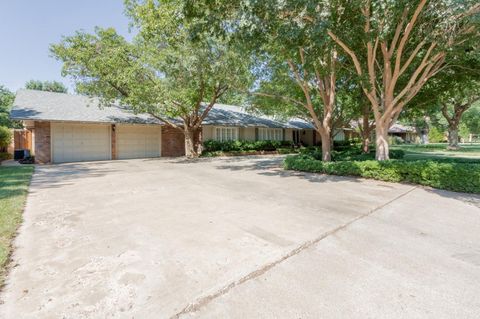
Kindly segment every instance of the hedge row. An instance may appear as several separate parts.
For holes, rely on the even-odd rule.
[[[257,155],[267,155],[284,154],[282,155],[288,154],[292,154],[297,153],[295,149],[293,148],[279,148],[274,151],[236,151],[226,152],[220,151],[206,152],[202,152],[201,156],[204,157],[208,157],[229,156],[236,156]]]
[[[354,146],[348,146],[350,147],[345,147],[340,150],[336,149],[332,150],[332,161],[356,161],[375,160],[375,149],[371,149],[369,153],[363,153],[360,147]],[[315,159],[320,160],[322,159],[322,152],[320,148],[308,148],[304,149],[299,150],[301,154],[309,155]],[[401,159],[405,156],[405,152],[402,150],[398,150],[394,149],[389,151],[390,159]]]
[[[204,152],[235,152],[258,151],[274,151],[280,148],[289,148],[293,147],[292,141],[274,141],[270,140],[264,141],[246,141],[242,140],[234,141],[222,141],[208,140],[204,142]]]
[[[480,164],[451,162],[449,163],[425,160],[411,161],[398,160],[382,161],[353,161],[323,162],[306,155],[287,156],[284,162],[284,169],[330,174],[332,175],[355,176],[393,182],[406,182],[429,186],[436,188],[460,192],[476,193],[480,193]]]

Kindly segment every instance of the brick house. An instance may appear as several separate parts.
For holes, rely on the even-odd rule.
[[[55,163],[85,161],[181,156],[185,154],[184,137],[181,131],[165,125],[156,119],[146,114],[135,114],[128,110],[119,106],[100,107],[98,99],[77,95],[30,90],[19,90],[17,94],[10,116],[14,120],[22,121],[26,129],[32,132],[32,152],[38,163]],[[270,118],[249,114],[239,107],[219,104],[212,109],[202,125],[203,133],[203,140],[284,140],[307,145],[315,145],[319,139],[311,123],[301,120],[293,120],[286,122],[276,121]]]

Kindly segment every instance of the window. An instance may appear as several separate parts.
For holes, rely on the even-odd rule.
[[[282,141],[283,139],[283,129],[262,128],[259,128],[258,133],[258,140],[271,140]]]
[[[214,139],[218,141],[231,141],[238,140],[238,128],[234,127],[216,127],[214,131]]]

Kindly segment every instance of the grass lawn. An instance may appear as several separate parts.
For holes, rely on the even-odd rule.
[[[393,149],[400,149],[405,151],[405,155],[404,159],[409,160],[416,160],[439,159],[441,160],[446,159],[464,159],[475,162],[480,162],[480,144],[465,144],[461,145],[461,149],[457,151],[446,150],[447,144],[443,144],[437,143],[439,144],[415,145],[394,145],[390,147]]]
[[[28,187],[34,168],[31,166],[20,166],[4,167],[0,166],[0,288],[3,284],[6,268],[11,250],[11,242],[16,233],[18,227],[22,221],[22,215],[27,195]]]

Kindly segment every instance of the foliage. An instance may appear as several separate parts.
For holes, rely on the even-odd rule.
[[[445,136],[444,132],[443,132],[436,127],[431,127],[428,134],[429,138],[429,141],[433,143],[440,143],[445,141]]]
[[[271,140],[261,141],[244,141],[240,140],[236,141],[222,141],[208,140],[204,142],[204,152],[214,152],[218,151],[225,152],[232,152],[255,151],[274,151],[281,148],[292,148],[293,146],[292,142],[288,141],[275,141]]]
[[[329,28],[336,29],[343,15],[350,13],[350,6],[342,6],[340,1],[297,0],[253,0],[234,0],[232,1],[191,1],[187,15],[192,16],[200,16],[210,22],[203,25],[215,32],[225,34],[238,41],[254,56],[256,62],[252,70],[257,81],[251,92],[250,104],[252,108],[266,114],[284,118],[295,117],[301,118],[313,123],[322,140],[322,150],[326,161],[330,160],[330,140],[335,127],[345,126],[356,115],[353,110],[359,103],[346,94],[353,84],[348,81],[348,76],[345,72],[345,65],[351,62],[339,56],[334,41],[325,35]]]
[[[69,91],[68,90],[63,83],[56,81],[47,81],[33,80],[29,80],[25,85],[25,89],[36,90],[54,92],[62,93],[66,93]]]
[[[12,155],[9,153],[4,152],[0,152],[0,162],[4,160],[7,160],[12,158]]]
[[[306,155],[287,156],[284,162],[285,169],[337,175],[356,176],[392,182],[405,182],[412,183],[459,192],[480,193],[480,164],[446,162],[426,161],[407,161],[401,160],[379,161],[343,161],[326,163],[315,159]]]
[[[11,142],[12,138],[12,134],[11,129],[10,129],[6,127],[0,126],[0,148],[3,147],[7,147]]]
[[[177,0],[147,0],[143,1],[127,0],[126,5],[126,12],[138,32],[132,42],[128,41],[111,28],[107,29],[96,28],[94,35],[79,30],[75,35],[64,38],[60,43],[50,46],[54,56],[63,62],[63,74],[71,76],[76,81],[76,89],[81,93],[100,97],[104,105],[119,103],[137,113],[148,113],[170,126],[183,130],[185,134],[187,155],[195,155],[198,151],[199,141],[193,146],[193,134],[199,130],[203,121],[214,104],[228,98],[228,94],[232,88],[245,90],[250,84],[249,60],[241,50],[234,50],[226,44],[224,39],[196,30],[200,19],[186,20],[183,14],[185,1]]]
[[[27,195],[28,185],[33,172],[33,167],[4,167],[0,166],[0,285],[3,284],[6,266],[11,250],[11,242],[16,233],[18,227],[22,221],[22,214]]]
[[[355,145],[353,146],[343,147],[339,149],[332,151],[332,161],[360,161],[371,160],[375,159],[375,148],[370,149],[369,153],[364,153],[359,145]],[[315,159],[320,160],[322,155],[320,150],[317,148],[308,148],[299,150],[301,154],[309,156]],[[406,153],[402,150],[398,150],[392,149],[389,154],[391,159],[402,159]]]
[[[463,114],[462,123],[465,124],[466,128],[468,129],[468,133],[475,134],[480,134],[480,102],[474,105]]]
[[[5,87],[1,85],[0,86],[0,126],[3,126],[11,128],[18,128],[20,124],[14,121],[10,121],[9,114],[14,101],[15,95]]]
[[[390,145],[394,145],[405,144],[405,140],[399,136],[389,136],[388,139]]]
[[[381,160],[388,159],[387,131],[390,126],[430,79],[438,75],[446,65],[455,63],[455,57],[465,55],[465,44],[477,41],[478,31],[478,15],[480,8],[478,1],[470,0],[455,1],[449,0],[430,1],[426,0],[413,1],[409,0],[388,1],[378,0],[367,1],[343,1],[355,7],[356,15],[342,20],[345,24],[335,30],[330,29],[328,33],[351,59],[354,64],[358,81],[370,102],[372,111],[375,117],[376,129],[377,159]]]

